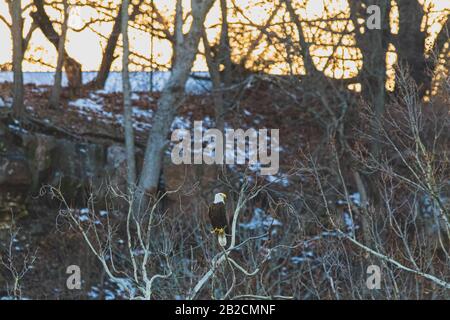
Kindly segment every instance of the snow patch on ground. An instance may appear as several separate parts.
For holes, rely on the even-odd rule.
[[[239,226],[244,229],[251,230],[255,230],[262,229],[266,231],[271,227],[280,226],[284,225],[280,222],[280,221],[267,214],[260,208],[255,208],[252,219],[247,223],[240,223]]]
[[[88,112],[95,113],[96,113],[108,118],[113,118],[113,114],[111,112],[107,112],[103,110],[103,105],[95,101],[90,98],[81,98],[76,100],[69,103],[69,106],[72,107],[77,108],[80,114],[88,115],[90,113]]]
[[[97,94],[91,94],[89,98],[81,98],[76,100],[69,103],[69,107],[75,108],[78,113],[86,117],[88,121],[92,121],[93,117],[98,120],[108,122],[114,122],[123,126],[124,124],[124,119],[123,114],[115,114],[111,112],[105,111],[103,105],[103,98],[98,96]],[[133,119],[133,128],[139,131],[143,131],[147,130],[151,128],[150,120],[152,119],[153,115],[153,110],[144,110],[137,107],[132,107]]]
[[[176,116],[172,123],[171,127],[171,131],[178,129],[185,129],[187,130],[191,128],[191,121],[188,119],[184,117],[180,116]]]
[[[4,98],[0,97],[0,108],[4,108],[9,107],[5,104],[7,103],[2,99]]]
[[[289,185],[289,179],[287,175],[280,173],[276,175],[270,175],[266,176],[266,179],[268,182],[278,184],[284,187],[288,187]]]
[[[14,131],[26,134],[28,131],[22,127],[21,123],[17,120],[15,119],[13,122],[13,124],[9,124],[8,127],[9,128]]]
[[[143,110],[136,107],[134,107],[132,108],[133,116],[138,117],[148,118],[152,118],[153,114],[153,110]]]
[[[361,206],[361,196],[359,192],[357,192],[350,194],[348,197],[351,203],[359,207]],[[342,205],[347,205],[347,201],[344,199],[339,199],[337,202],[337,204]]]
[[[304,262],[312,260],[314,258],[314,254],[313,251],[309,250],[308,251],[304,251],[300,256],[295,256],[290,258],[291,263],[295,264],[299,264]]]
[[[343,213],[343,217],[344,223],[346,227],[346,231],[348,235],[352,236],[355,234],[355,230],[359,229],[359,227],[355,222],[353,219],[352,215],[349,211],[348,208],[349,204],[351,208],[351,206],[361,207],[362,203],[361,196],[359,192],[351,193],[348,197],[349,202],[345,199],[339,199],[337,202],[338,205],[347,206],[346,208],[345,206]]]

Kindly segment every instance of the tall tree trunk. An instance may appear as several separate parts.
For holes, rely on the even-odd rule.
[[[99,89],[104,88],[107,79],[110,71],[111,66],[115,58],[114,54],[117,44],[120,33],[121,33],[122,17],[123,16],[122,11],[123,6],[121,6],[117,15],[115,19],[113,27],[105,48],[99,70],[96,77],[93,81],[92,84],[94,88]]]
[[[13,112],[16,117],[21,118],[24,113],[24,89],[23,80],[22,63],[24,54],[23,51],[23,24],[22,13],[21,0],[11,0],[9,3],[9,7],[12,19],[12,28],[13,50],[13,60],[14,82],[14,88],[13,95],[14,93],[13,104]]]
[[[361,50],[363,58],[363,65],[358,77],[362,87],[362,95],[365,100],[372,108],[374,117],[372,125],[372,140],[370,148],[371,153],[374,159],[380,160],[381,148],[379,141],[382,127],[382,118],[385,112],[386,96],[386,56],[390,39],[390,29],[389,18],[391,7],[390,0],[350,0],[351,18],[355,28],[357,45]],[[370,202],[377,208],[382,208],[382,202],[379,193],[378,183],[379,178],[377,173],[368,173],[358,172],[356,167],[354,175],[358,190],[364,198],[370,197]],[[363,201],[364,206],[361,211],[361,220],[363,240],[366,245],[371,246],[373,241],[370,232],[370,219],[369,212],[365,207],[365,201]],[[381,29],[369,29],[367,26],[369,15],[367,8],[372,5],[376,5],[380,10],[380,25]],[[367,195],[362,180],[362,176],[367,182]],[[364,294],[369,297],[369,292],[365,291]],[[360,32],[362,27],[365,32]],[[361,25],[358,21],[362,21]]]
[[[221,14],[221,18],[222,22],[220,38],[219,53],[219,72],[220,70],[220,65],[223,65],[222,78],[223,87],[227,88],[231,85],[231,81],[232,75],[231,76],[232,68],[231,52],[229,36],[228,15],[227,0],[220,0]],[[225,94],[224,99],[228,100]]]
[[[56,107],[59,105],[62,83],[62,71],[64,59],[64,53],[65,43],[67,32],[68,26],[69,12],[69,8],[67,0],[63,0],[63,21],[60,39],[58,46],[58,52],[57,65],[55,75],[54,83],[49,103],[51,107]]]
[[[223,88],[222,87],[223,84],[220,76],[219,61],[215,60],[212,53],[211,47],[209,43],[207,37],[206,32],[204,30],[202,38],[205,50],[205,60],[206,60],[213,87],[213,95],[215,111],[215,122],[216,128],[223,132],[224,132],[224,113],[225,113]]]
[[[115,19],[111,33],[109,37],[103,54],[101,63],[96,78],[92,81],[90,85],[97,89],[102,89],[105,85],[110,72],[111,66],[116,57],[114,55],[115,50],[117,46],[118,39],[121,32],[122,18],[122,6],[121,6]],[[136,17],[140,11],[140,6],[144,0],[140,0],[138,3],[133,5],[133,11],[129,17],[128,21],[133,21]]]
[[[212,92],[214,104],[214,108],[215,122],[216,129],[220,130],[224,134],[225,132],[225,115],[227,107],[225,101],[227,95],[226,95],[224,91],[225,81],[225,77],[221,79],[220,66],[220,60],[215,59],[213,55],[212,50],[207,37],[206,30],[203,30],[203,34],[202,38],[205,50],[205,57],[207,64],[210,76],[212,82],[213,92]],[[214,174],[216,177],[219,174],[221,167],[217,165],[218,166],[214,166],[215,173]],[[222,167],[222,170],[226,170],[226,167]]]
[[[381,117],[383,116],[385,108],[386,92],[386,58],[390,37],[390,27],[389,23],[390,5],[390,0],[350,0],[352,20],[355,26],[357,43],[363,55],[363,65],[359,77],[362,87],[362,94],[364,98],[372,107],[374,111],[376,123],[373,130],[374,141],[371,147],[371,151],[375,158],[378,158],[380,151],[379,143],[377,142],[379,134]],[[370,29],[365,26],[368,20],[368,14],[365,9],[371,5],[375,5],[380,8],[381,18],[380,25],[382,29]],[[361,17],[364,25],[360,25],[358,21]],[[362,26],[364,29],[364,34],[359,31]]]
[[[176,0],[175,16],[174,25],[174,31],[173,38],[175,43],[173,43],[173,53],[171,59],[171,65],[172,69],[175,65],[175,62],[177,58],[177,48],[178,44],[182,43],[183,39],[183,30],[182,32],[183,24],[183,12],[182,1],[180,0]]]
[[[138,193],[138,199],[140,199],[144,192],[153,194],[157,191],[158,187],[164,151],[168,144],[168,135],[177,109],[180,105],[183,99],[185,92],[185,85],[188,78],[194,61],[196,56],[205,18],[214,1],[212,0],[192,0],[192,12],[193,20],[188,34],[184,36],[178,34],[174,49],[176,57],[173,62],[171,75],[164,89],[158,102],[158,108],[155,114],[151,131],[147,143],[143,167],[140,175]]]
[[[36,11],[30,14],[34,21],[39,27],[45,36],[55,47],[58,51],[59,45],[60,37],[53,27],[49,17],[46,12],[44,6],[44,0],[32,0],[36,8]],[[70,92],[72,96],[78,95],[81,88],[82,82],[82,73],[81,64],[69,56],[67,52],[64,49],[64,66],[66,73],[68,81]]]
[[[127,158],[127,177],[128,191],[131,195],[135,187],[136,177],[134,136],[132,115],[131,96],[129,73],[128,67],[129,61],[129,49],[128,26],[129,16],[128,12],[129,0],[123,0],[121,11],[122,17],[121,24],[123,43],[122,75],[123,93],[124,119],[126,152]]]
[[[423,7],[418,0],[397,0],[399,12],[399,31],[395,45],[397,49],[399,63],[408,66],[410,75],[415,81],[419,89],[419,94],[423,96],[431,89],[432,76],[430,70],[432,67],[425,55],[425,48],[426,32],[421,31],[421,27],[424,16],[424,12]]]

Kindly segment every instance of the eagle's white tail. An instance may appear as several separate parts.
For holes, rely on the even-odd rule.
[[[224,234],[218,234],[218,240],[219,244],[223,247],[225,247],[227,243],[226,235]]]

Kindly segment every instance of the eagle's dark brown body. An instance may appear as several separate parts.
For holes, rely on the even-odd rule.
[[[209,216],[213,229],[222,229],[222,227],[227,235],[228,232],[228,222],[226,214],[226,207],[224,203],[218,203],[216,204],[210,204],[208,212]]]

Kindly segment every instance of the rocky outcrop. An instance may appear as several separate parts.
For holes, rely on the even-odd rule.
[[[116,186],[121,190],[126,190],[127,181],[126,180],[126,170],[127,166],[126,159],[126,151],[124,145],[112,145],[107,148],[106,162],[107,164],[107,177],[110,184]]]
[[[88,196],[92,193],[100,198],[104,194],[106,185],[111,184],[124,190],[126,185],[126,160],[124,147],[120,145],[112,145],[87,143],[35,133],[31,133],[12,125],[0,122],[0,221],[11,221],[11,212],[22,215],[26,214],[26,206],[39,195],[40,188],[45,185],[51,185],[59,188],[69,203],[76,205],[85,206]]]
[[[14,152],[11,152],[0,154],[0,186],[9,186],[13,188],[25,189],[29,186],[31,179],[31,172],[26,158],[23,154],[12,151]]]
[[[24,205],[25,196],[31,184],[31,171],[29,167],[27,158],[22,148],[15,144],[14,138],[10,136],[8,131],[4,124],[0,124],[0,229],[7,227],[10,221],[19,216],[26,215],[27,212]]]

